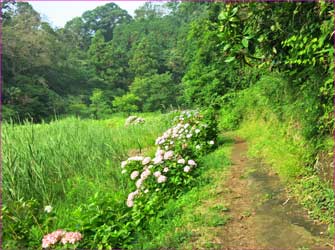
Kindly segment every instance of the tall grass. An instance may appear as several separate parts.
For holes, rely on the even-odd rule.
[[[69,118],[45,124],[32,124],[27,122],[22,125],[6,124],[2,125],[3,196],[4,202],[33,199],[45,205],[60,201],[67,196],[72,196],[76,199],[84,198],[89,192],[94,192],[98,186],[105,187],[111,191],[122,188],[120,181],[120,161],[126,158],[128,153],[131,149],[142,149],[152,144],[156,137],[169,126],[170,117],[166,115],[146,115],[146,124],[124,127],[124,118],[118,117],[103,121],[89,120],[81,120],[77,118]],[[84,194],[76,193],[75,189],[80,189]]]

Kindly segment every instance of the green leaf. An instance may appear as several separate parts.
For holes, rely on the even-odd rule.
[[[230,44],[226,44],[223,49],[223,51],[227,51],[231,46]]]
[[[235,59],[235,57],[229,57],[224,61],[228,63],[234,61]]]
[[[224,11],[220,13],[218,17],[219,20],[223,20],[227,19],[227,12],[224,12]]]
[[[248,43],[249,43],[248,39],[244,38],[242,40],[242,45],[246,48],[248,48]]]

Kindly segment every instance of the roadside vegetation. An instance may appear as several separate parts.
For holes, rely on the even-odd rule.
[[[114,3],[108,3],[71,20],[64,27],[55,28],[47,22],[26,2],[2,1],[2,73],[3,77],[2,102],[2,194],[3,245],[4,249],[35,248],[61,248],[65,246],[71,248],[141,248],[186,247],[193,237],[208,239],[202,232],[229,223],[225,205],[202,206],[203,203],[215,201],[215,188],[229,170],[229,154],[233,137],[245,138],[249,146],[249,157],[263,159],[287,187],[291,195],[303,205],[314,220],[328,225],[329,236],[334,233],[333,149],[334,115],[334,4],[326,1],[310,2],[215,3],[209,2],[168,2],[164,4],[145,3],[131,16]],[[210,249],[205,240],[201,244]]]

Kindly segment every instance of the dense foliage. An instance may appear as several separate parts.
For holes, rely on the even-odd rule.
[[[158,146],[155,159],[151,153],[146,157],[142,155],[129,157],[120,167],[121,159],[130,154],[136,142],[144,147],[151,147],[154,143],[154,136],[164,129],[178,112],[154,118],[150,116],[147,122],[125,127],[121,123],[106,131],[106,126],[113,121],[98,123],[90,120],[80,123],[72,118],[41,127],[29,123],[8,134],[10,127],[6,127],[6,133],[21,150],[16,152],[5,139],[6,148],[4,161],[7,165],[4,169],[5,178],[4,195],[5,204],[2,210],[4,225],[4,247],[9,249],[18,248],[39,248],[43,237],[44,248],[53,247],[62,247],[71,240],[80,242],[74,245],[65,245],[71,248],[75,247],[92,249],[130,246],[136,242],[136,235],[146,229],[149,220],[154,220],[156,214],[170,198],[175,198],[195,184],[202,165],[197,164],[199,158],[214,149],[217,144],[217,125],[213,111],[199,112],[188,111],[177,116],[174,127],[169,129],[155,141]],[[135,196],[140,196],[134,202],[130,195],[134,188],[138,188]],[[61,157],[56,157],[52,154],[56,146]],[[27,156],[22,148],[28,146],[31,150]],[[75,136],[73,130],[87,135],[85,136]],[[51,144],[40,137],[51,139],[55,142]],[[33,167],[29,167],[29,159],[34,159]],[[42,136],[47,130],[50,136]],[[37,137],[39,142],[31,143]],[[136,185],[132,182],[137,177]],[[35,153],[42,150],[44,154]],[[23,134],[29,137],[26,141]],[[62,147],[58,144],[63,140]],[[26,133],[28,129],[32,133]],[[100,147],[100,151],[94,150]],[[105,139],[109,141],[107,145]]]
[[[330,222],[333,193],[317,175],[318,158],[331,157],[332,144],[327,142],[334,129],[333,103],[334,91],[334,4],[326,1],[302,2],[297,1],[236,3],[212,2],[168,2],[164,4],[144,3],[132,17],[114,3],[108,3],[71,20],[63,28],[53,28],[26,2],[1,2],[2,40],[2,119],[7,122],[3,129],[4,155],[3,159],[4,201],[4,239],[8,248],[38,247],[44,235],[60,228],[68,232],[79,231],[84,235],[78,246],[86,248],[129,247],[135,243],[138,230],[144,230],[167,200],[178,196],[190,186],[197,173],[191,165],[212,149],[217,132],[214,114],[220,113],[221,130],[231,130],[240,127],[251,135],[263,137],[254,144],[279,155],[271,155],[274,164],[282,167],[279,173],[299,183],[298,192],[306,199],[302,201],[319,220],[325,214],[325,221]],[[157,117],[148,123],[121,128],[113,122],[97,126],[92,120],[84,121],[80,118],[105,119],[116,113],[167,111],[178,107],[190,109],[199,108],[209,111],[205,116],[184,113],[157,143],[161,147],[154,158],[130,158],[123,166],[127,175],[121,175],[121,170],[114,167],[135,148],[149,147],[148,157],[154,154],[150,148],[150,140],[166,129],[168,119]],[[285,154],[269,141],[278,137],[277,145],[287,146]],[[43,123],[61,116],[78,116],[47,124]],[[53,211],[43,212],[43,208],[50,204],[58,204]],[[316,193],[313,199],[308,198],[308,192]],[[182,160],[191,164],[180,167]],[[135,184],[129,178],[143,181]],[[305,153],[299,152],[298,147],[305,149]],[[152,165],[157,158],[163,161]],[[258,129],[259,124],[264,124],[263,129]],[[287,155],[286,162],[280,159]]]
[[[108,3],[71,20],[62,28],[55,29],[41,19],[39,14],[27,3],[5,3],[3,7],[3,118],[18,120],[29,118],[38,121],[62,114],[72,114],[97,118],[116,111],[132,112],[137,110],[144,111],[164,110],[172,106],[205,106],[210,105],[219,108],[227,98],[223,97],[235,91],[247,88],[253,84],[263,75],[279,71],[286,80],[273,88],[283,91],[280,98],[271,98],[274,104],[292,104],[296,106],[294,116],[301,124],[306,136],[310,138],[331,132],[333,128],[332,101],[333,93],[333,26],[333,4],[321,1],[305,3],[246,3],[240,4],[171,2],[164,5],[156,5],[148,2],[136,11],[134,19],[113,3]],[[122,108],[119,103],[129,107]]]
[[[3,119],[8,120],[21,121],[28,118],[36,122],[57,116],[69,114],[85,117],[99,118],[114,111],[123,111],[128,112],[136,110],[152,111],[157,110],[164,110],[177,105],[177,100],[181,92],[180,84],[185,66],[182,52],[180,48],[187,26],[193,18],[193,14],[200,10],[204,10],[203,4],[182,4],[183,8],[177,11],[176,4],[169,3],[165,6],[161,6],[150,3],[146,3],[136,11],[134,19],[113,3],[108,3],[71,20],[62,28],[52,28],[48,23],[43,21],[38,13],[28,3],[16,2],[4,2],[2,10],[4,14],[2,18],[3,26],[3,65],[2,69],[3,77]],[[117,100],[113,106],[114,98],[127,97],[118,99],[131,105],[136,104],[137,108],[121,108]],[[101,91],[100,98],[103,102],[99,101],[101,108],[97,108],[97,90]],[[189,11],[188,6],[194,6]]]

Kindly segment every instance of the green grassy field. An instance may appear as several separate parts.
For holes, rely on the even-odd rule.
[[[127,157],[130,150],[140,150],[147,147],[153,142],[158,135],[168,127],[169,122],[166,116],[150,114],[146,116],[147,122],[143,125],[124,127],[125,118],[119,117],[99,121],[91,120],[82,120],[74,118],[69,118],[47,124],[25,124],[20,126],[4,124],[2,128],[3,158],[3,178],[4,201],[14,201],[33,198],[45,205],[58,202],[70,195],[80,197],[80,193],[74,195],[72,190],[82,186],[87,194],[93,185],[95,190],[99,186],[108,186],[108,188],[115,188],[120,184],[118,178],[120,174],[119,167],[120,161]]]
[[[4,227],[17,241],[21,237],[13,232],[20,230],[28,225],[37,225],[38,218],[34,219],[47,205],[51,205],[56,213],[61,214],[54,225],[63,226],[69,223],[69,212],[83,203],[87,203],[89,198],[98,193],[109,193],[116,198],[125,192],[119,163],[130,155],[150,150],[157,136],[169,127],[173,115],[152,113],[139,115],[146,119],[146,123],[125,127],[124,125],[126,117],[116,115],[106,120],[82,120],[75,118],[68,118],[45,124],[36,124],[26,123],[22,125],[2,124],[2,154],[4,221]],[[36,239],[42,235],[42,229],[36,234]],[[31,209],[31,213],[26,212]]]

